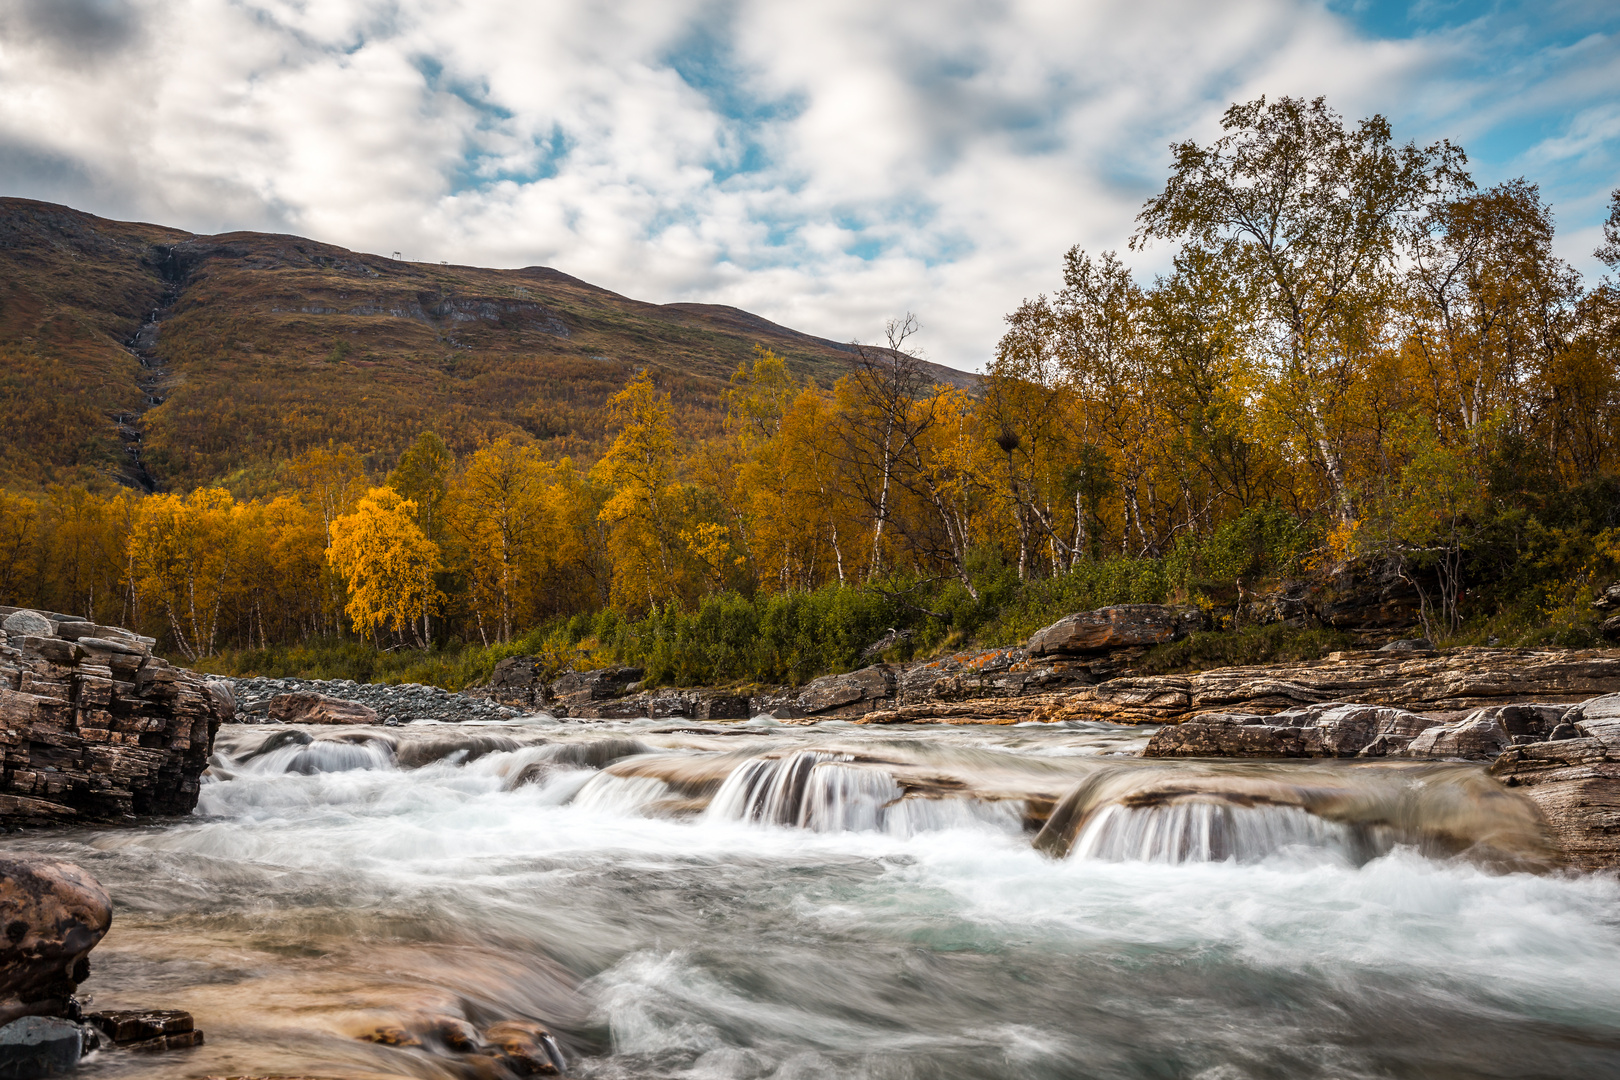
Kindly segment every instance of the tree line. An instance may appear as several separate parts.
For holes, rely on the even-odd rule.
[[[1614,482],[1620,409],[1620,291],[1611,279],[1590,286],[1553,252],[1554,216],[1535,185],[1521,179],[1478,188],[1457,146],[1398,144],[1381,116],[1349,125],[1322,101],[1284,98],[1232,106],[1216,141],[1176,145],[1167,185],[1144,205],[1126,250],[1169,245],[1169,270],[1143,284],[1116,251],[1068,251],[1058,287],[1014,310],[978,393],[931,383],[916,355],[914,317],[891,321],[881,344],[854,348],[848,373],[829,387],[796,379],[781,358],[762,348],[729,380],[723,433],[694,437],[645,371],[608,402],[609,449],[596,461],[548,460],[522,437],[501,437],[459,460],[427,430],[386,475],[368,475],[353,446],[315,446],[281,465],[282,494],[240,501],[222,487],[151,495],[55,487],[40,496],[0,492],[0,602],[41,606],[148,629],[183,657],[351,633],[385,646],[507,642],[534,626],[607,611],[629,619],[696,611],[714,596],[749,602],[843,588],[882,598],[864,634],[909,620],[947,625],[1035,590],[1121,562],[1175,569],[1160,590],[1212,604],[1260,586],[1265,575],[1380,559],[1419,591],[1432,632],[1453,630],[1510,586],[1554,606],[1620,567],[1620,499]],[[1620,267],[1620,191],[1615,192],[1598,258]]]

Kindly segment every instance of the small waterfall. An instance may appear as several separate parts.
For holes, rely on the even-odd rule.
[[[1090,816],[1074,842],[1072,858],[1111,861],[1141,861],[1172,864],[1228,861],[1251,864],[1289,848],[1304,848],[1331,853],[1356,866],[1388,851],[1393,844],[1370,829],[1326,820],[1296,806],[1236,806],[1225,803],[1189,801],[1135,808],[1115,803],[1098,808]]]
[[[902,790],[887,772],[847,765],[834,760],[820,763],[812,767],[806,779],[795,825],[820,832],[873,831],[884,829],[891,812],[904,802]]]
[[[730,773],[714,797],[705,816],[715,820],[740,820],[829,831],[878,828],[884,804],[902,797],[903,792],[886,772],[849,766],[852,755],[815,751],[800,751],[778,758],[758,758],[741,763]]]
[[[622,777],[609,773],[600,772],[590,776],[568,804],[578,808],[618,815],[637,815],[651,804],[668,797],[670,793],[667,785],[661,781],[651,777]]]
[[[760,758],[746,761],[734,768],[713,798],[704,816],[710,820],[755,822],[808,829],[819,832],[878,831],[904,837],[925,831],[990,824],[1013,832],[1020,828],[1024,809],[1021,803],[986,803],[970,798],[910,798],[887,770],[856,764],[853,755],[816,751],[800,751],[778,758]]]
[[[1289,764],[1154,766],[1123,763],[1099,767],[1058,800],[1033,842],[1036,849],[1055,858],[1184,863],[1224,861],[1255,862],[1287,849],[1309,849],[1359,866],[1402,846],[1441,860],[1464,855],[1476,862],[1511,869],[1545,868],[1553,856],[1535,805],[1506,791],[1481,769],[1422,762],[1392,766],[1301,766]]]
[[[347,733],[337,738],[314,738],[296,729],[275,733],[255,750],[235,760],[216,753],[209,770],[213,779],[227,779],[236,774],[272,775],[285,774],[309,775],[395,767],[393,740],[385,736],[366,733]]]

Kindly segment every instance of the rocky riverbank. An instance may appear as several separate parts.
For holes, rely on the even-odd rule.
[[[317,695],[322,698],[361,705],[374,715],[368,719],[350,718],[342,722],[382,723],[388,725],[425,721],[451,723],[508,719],[532,711],[501,704],[483,697],[453,693],[437,687],[414,684],[369,684],[343,680],[253,677],[226,680],[234,690],[236,711],[235,720],[239,723],[305,722],[303,716],[290,716],[272,704],[293,695]]]
[[[1343,701],[1391,707],[1452,721],[1477,708],[1528,702],[1572,704],[1620,689],[1620,650],[1465,648],[1437,651],[1420,641],[1398,641],[1378,650],[1343,651],[1315,661],[1222,668],[1192,674],[1140,675],[1133,667],[1151,646],[1177,640],[1199,626],[1196,610],[1154,605],[1128,605],[1074,614],[1035,634],[1026,646],[959,654],[910,664],[880,664],[812,680],[798,689],[780,688],[751,693],[722,689],[643,688],[639,668],[614,667],[544,679],[541,660],[515,656],[499,663],[489,684],[462,692],[513,708],[581,719],[671,718],[740,719],[763,714],[790,723],[840,718],[863,724],[930,722],[989,724],[1066,720],[1177,724],[1205,713],[1265,715]]]
[[[0,1077],[30,1080],[73,1072],[84,1054],[105,1045],[147,1054],[201,1045],[204,1038],[189,1013],[176,1010],[124,1010],[88,1011],[76,993],[91,974],[89,954],[108,932],[113,916],[112,898],[96,878],[75,864],[35,854],[0,853],[0,918],[6,929],[0,944]]]
[[[535,657],[504,660],[488,687],[473,691],[516,706],[581,718],[680,717],[711,720],[766,714],[790,724],[841,718],[863,725],[925,723],[984,724],[1077,720],[1162,725],[1144,753],[1150,757],[1470,759],[1489,763],[1496,778],[1527,795],[1545,818],[1549,842],[1565,864],[1586,869],[1620,867],[1620,710],[1620,651],[1480,648],[1436,650],[1422,640],[1400,640],[1377,650],[1344,651],[1318,661],[1226,668],[1185,675],[1139,675],[1130,667],[1152,645],[1174,640],[1198,627],[1196,614],[1186,609],[1135,605],[1073,615],[1035,634],[1025,647],[970,653],[909,665],[878,665],[814,680],[798,690],[750,695],[704,690],[642,690],[636,669],[613,668],[542,681]]]

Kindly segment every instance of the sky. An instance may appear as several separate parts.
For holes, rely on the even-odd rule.
[[[886,319],[914,311],[925,356],[972,371],[991,359],[1005,316],[1025,298],[1057,288],[1064,250],[1124,248],[1142,202],[1164,185],[1173,141],[1215,139],[1226,105],[1263,95],[1322,96],[1349,120],[1383,112],[1400,140],[1460,142],[1481,186],[1521,175],[1538,184],[1558,215],[1560,253],[1594,281],[1603,269],[1592,259],[1609,191],[1620,186],[1620,5],[1610,0],[1546,0],[1542,3],[1352,0],[433,0],[0,0],[0,192],[206,233],[245,229],[289,232],[363,251],[494,267],[548,265],[643,301],[729,303],[823,338],[877,340]],[[1125,256],[1144,283],[1170,261],[1162,244]]]

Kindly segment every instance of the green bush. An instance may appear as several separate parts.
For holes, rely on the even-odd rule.
[[[1301,629],[1274,622],[1264,626],[1251,626],[1232,631],[1201,631],[1181,640],[1151,648],[1133,668],[1143,674],[1167,674],[1197,671],[1229,666],[1306,661],[1324,658],[1331,652],[1356,648],[1351,634],[1324,628]]]
[[[746,598],[734,593],[710,595],[691,613],[672,608],[656,609],[640,620],[625,620],[615,612],[604,611],[590,624],[571,619],[569,631],[576,645],[592,639],[622,663],[643,668],[648,684],[688,686],[745,682],[798,684],[823,673],[850,669],[858,664],[863,650],[882,637],[895,622],[892,602],[879,590],[830,586],[810,592],[790,592]]]
[[[1306,556],[1321,544],[1320,530],[1317,523],[1295,517],[1278,502],[1274,501],[1265,505],[1251,508],[1220,525],[1208,538],[1197,544],[1184,543],[1177,548],[1180,560],[1188,563],[1188,570],[1205,578],[1223,582],[1284,577],[1299,574]]]

